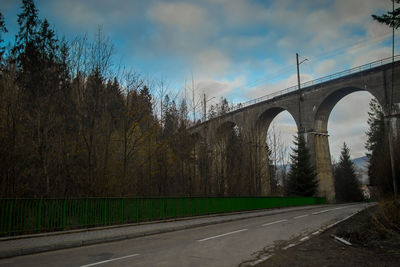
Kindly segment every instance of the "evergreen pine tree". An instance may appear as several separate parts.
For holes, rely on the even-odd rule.
[[[387,11],[387,13],[380,16],[374,15],[372,15],[373,19],[383,24],[389,25],[391,27],[396,29],[400,27],[400,8],[397,8],[393,10],[395,11]],[[397,3],[400,3],[400,0],[391,0],[394,1]]]
[[[292,196],[313,196],[317,193],[318,181],[317,181],[315,168],[311,164],[309,151],[306,147],[304,137],[300,136],[295,139],[294,143],[298,148],[292,148],[293,154],[290,155],[291,159],[291,167],[288,175],[287,190],[287,195]]]
[[[19,31],[16,37],[15,45],[13,49],[13,53],[17,59],[18,66],[24,70],[31,68],[33,64],[29,62],[33,60],[32,59],[37,53],[37,45],[35,42],[37,38],[38,34],[37,28],[41,21],[38,18],[38,11],[35,6],[33,0],[22,0],[22,12],[18,16]]]
[[[354,201],[361,201],[363,198],[359,182],[357,179],[355,170],[354,165],[350,158],[349,149],[345,142],[341,152],[340,161],[334,171],[335,187],[336,195],[336,199],[341,202]]]
[[[380,174],[377,166],[379,161],[380,156],[383,152],[385,136],[384,125],[384,114],[381,107],[375,98],[374,98],[369,102],[370,110],[368,113],[368,120],[367,120],[369,127],[370,127],[366,133],[367,137],[367,141],[365,145],[366,148],[369,152],[366,154],[368,158],[369,164],[368,169],[368,173],[370,181],[370,185],[377,185],[377,180]]]
[[[8,31],[5,25],[4,18],[1,12],[0,13],[0,64],[2,64],[3,56],[5,52],[5,47],[2,46],[3,44],[2,34],[5,33],[9,32]]]
[[[368,172],[370,181],[370,185],[376,185],[379,193],[383,198],[393,193],[393,183],[390,163],[389,148],[384,119],[384,114],[381,107],[378,103],[376,99],[372,99],[370,103],[370,109],[368,121],[369,127],[368,131],[366,132],[367,136],[367,141],[365,146],[368,150],[367,154],[368,160]],[[399,156],[399,141],[394,142],[394,150],[395,162]],[[399,173],[400,169],[399,165],[394,164],[396,173]]]

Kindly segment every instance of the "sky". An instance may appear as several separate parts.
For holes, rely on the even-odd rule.
[[[35,0],[40,16],[48,20],[58,35],[70,40],[82,35],[94,36],[100,24],[105,35],[109,36],[115,45],[114,66],[121,64],[139,73],[144,77],[158,81],[164,81],[170,94],[184,95],[185,87],[188,95],[193,83],[197,99],[205,93],[211,105],[223,97],[234,103],[242,102],[274,92],[296,84],[296,52],[300,55],[300,60],[307,59],[300,67],[301,81],[304,82],[383,58],[391,56],[391,29],[372,20],[371,14],[381,14],[391,8],[391,0],[247,0],[112,0]],[[368,105],[371,95],[365,92],[357,92],[346,97],[338,103],[331,114],[328,125],[331,154],[337,159],[344,141],[349,145],[353,158],[365,155],[365,136]],[[20,12],[21,0],[1,0],[0,5],[9,33],[5,40],[13,40],[18,28],[16,15]],[[274,120],[286,144],[290,147],[292,138],[296,131],[294,121],[287,112],[283,112]],[[400,40],[396,37],[396,51]]]

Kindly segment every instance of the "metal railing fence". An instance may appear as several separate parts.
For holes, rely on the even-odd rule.
[[[388,57],[380,60],[375,61],[359,66],[339,72],[326,76],[313,80],[305,82],[300,85],[302,89],[306,87],[325,82],[352,74],[366,70],[376,67],[391,63],[392,61],[392,57]],[[250,106],[261,102],[266,101],[285,94],[298,90],[298,85],[295,85],[276,92],[262,96],[258,98],[250,100],[246,102],[236,104],[230,108],[229,112],[232,112],[248,106]],[[400,55],[396,55],[393,60],[397,61],[400,60]]]
[[[87,198],[65,199],[0,199],[0,236],[6,236],[27,234],[103,226],[142,222],[211,214],[281,207],[320,204],[326,203],[326,199],[318,197],[190,197],[183,197],[179,198]]]

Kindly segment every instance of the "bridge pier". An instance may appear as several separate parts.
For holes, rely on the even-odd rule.
[[[270,186],[271,181],[269,169],[269,162],[267,149],[266,138],[267,132],[262,128],[258,128],[256,131],[256,135],[255,139],[256,139],[255,153],[256,157],[254,161],[255,167],[254,169],[258,171],[255,178],[259,181],[259,188],[261,196],[269,196],[271,193],[271,184]]]
[[[388,128],[389,126],[392,130],[393,135],[392,137],[394,142],[400,138],[400,113],[397,114],[389,116],[385,116],[385,118]]]
[[[302,133],[306,141],[307,146],[310,152],[311,160],[315,167],[317,172],[318,186],[318,196],[325,197],[328,202],[334,202],[335,190],[334,185],[333,170],[331,161],[331,157],[329,145],[329,136],[327,132],[321,132],[309,131],[311,132]]]

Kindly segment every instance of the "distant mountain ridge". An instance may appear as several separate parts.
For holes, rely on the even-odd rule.
[[[358,158],[352,159],[353,164],[354,163],[356,171],[359,175],[359,181],[363,184],[369,184],[368,169],[368,158],[367,156],[363,156]]]
[[[357,167],[362,168],[368,168],[368,157],[366,156],[362,156],[364,157],[360,157],[358,158],[352,159],[352,161]]]

